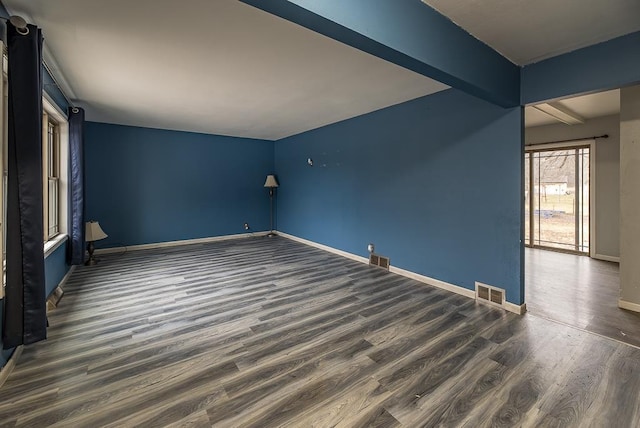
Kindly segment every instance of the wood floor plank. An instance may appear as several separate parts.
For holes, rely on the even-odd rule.
[[[375,369],[375,363],[366,358],[361,358],[327,368],[327,373],[321,377],[306,383],[301,387],[291,391],[287,396],[275,402],[265,406],[258,412],[250,416],[241,424],[249,428],[259,428],[271,426],[279,426],[293,420],[298,421],[311,417],[311,413],[322,407],[324,403],[354,384],[368,378]],[[326,421],[321,421],[318,416],[317,422],[327,427]]]
[[[640,389],[640,380],[637,375],[640,371],[640,349],[620,346],[611,359],[604,379],[597,391],[593,395],[593,403],[581,420],[589,422],[588,426],[640,426],[640,401],[637,394]]]
[[[575,336],[571,335],[572,331],[567,332],[556,328],[552,329],[549,325],[539,324],[537,318],[531,317],[526,320],[528,331],[524,338],[530,343],[525,346],[526,352],[520,353],[520,359],[506,366],[509,370],[504,381],[485,404],[473,410],[465,420],[463,427],[494,427],[529,426],[536,423],[539,419],[537,412],[537,404],[541,402],[545,394],[551,387],[559,376],[563,375],[576,355],[580,353],[585,341],[586,334],[576,331]],[[513,347],[518,349],[522,347],[521,343],[514,341]],[[533,332],[538,332],[533,336],[537,340],[531,340]],[[507,341],[505,345],[509,346],[511,342]],[[532,418],[528,419],[531,414]]]
[[[561,322],[640,347],[640,313],[625,310],[618,307],[618,303],[620,291],[619,264],[595,259],[589,257],[531,248],[525,248],[525,286],[527,307],[530,313]]]
[[[406,421],[408,426],[424,427],[453,426],[459,426],[473,409],[481,406],[504,381],[508,368],[488,359],[484,359],[475,366],[471,373],[461,373],[449,389],[441,391],[437,396],[425,403],[418,409],[407,416]]]
[[[206,412],[207,411],[199,411],[193,413],[186,417],[173,423],[167,424],[166,427],[169,428],[207,428],[211,427],[211,423]]]
[[[258,427],[283,426],[289,427],[584,426],[637,427],[640,414],[640,349],[537,317],[515,315],[409,279],[279,237],[257,238],[103,255],[98,266],[77,268],[66,283],[64,298],[50,316],[49,340],[25,347],[15,369],[0,390],[0,426],[121,427]]]
[[[587,410],[593,403],[596,398],[595,392],[600,388],[608,368],[609,362],[614,356],[619,345],[612,343],[607,343],[595,347],[586,341],[584,351],[571,364],[565,374],[557,379],[555,384],[547,392],[540,402],[539,409],[540,414],[539,419],[541,424],[548,426],[563,427],[579,427]]]
[[[357,425],[358,419],[363,417],[363,415],[367,415],[367,423],[375,425],[382,422],[378,413],[374,419],[368,413],[384,410],[381,404],[392,394],[373,379],[364,377],[363,378],[334,394],[327,400],[314,412],[309,414],[304,418],[297,418],[296,423],[300,426],[337,426],[341,424],[349,426]]]

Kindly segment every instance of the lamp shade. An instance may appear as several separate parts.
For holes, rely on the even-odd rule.
[[[278,183],[274,175],[267,175],[264,187],[270,187],[270,188],[274,187],[278,187]]]
[[[100,228],[99,222],[95,221],[91,221],[86,223],[85,234],[85,239],[87,242],[91,242],[103,239],[109,236]]]

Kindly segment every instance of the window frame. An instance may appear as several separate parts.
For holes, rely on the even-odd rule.
[[[60,151],[59,124],[47,111],[43,111],[43,125],[42,150],[43,172],[43,235],[44,243],[53,240],[60,232],[60,199],[59,195],[60,179]],[[57,211],[53,219],[51,213],[53,210]],[[53,227],[52,222],[58,223]],[[51,202],[53,198],[56,202]],[[52,198],[52,193],[55,193]]]
[[[57,155],[58,165],[58,233],[49,239],[44,236],[44,244],[45,258],[61,245],[67,238],[68,200],[68,178],[69,134],[68,118],[49,96],[46,92],[43,92],[43,113],[56,123],[58,128],[57,143],[58,150]],[[43,192],[45,183],[49,183],[46,176],[47,158],[43,152]],[[49,200],[43,196],[43,208]],[[46,127],[43,120],[43,134]],[[43,224],[48,228],[48,220]],[[43,141],[43,147],[47,142]],[[49,232],[45,229],[44,234]]]

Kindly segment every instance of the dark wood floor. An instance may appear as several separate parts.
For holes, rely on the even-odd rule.
[[[640,347],[640,314],[617,307],[619,295],[619,264],[597,260],[587,257],[537,249],[526,248],[525,253],[525,282],[527,309],[533,315],[541,316],[622,341]]]
[[[78,269],[71,277],[60,305],[51,315],[48,341],[26,347],[15,370],[0,391],[0,426],[121,427],[145,426],[304,427],[424,427],[439,426],[492,427],[536,426],[579,427],[635,427],[640,419],[640,349],[534,316],[519,316],[282,238],[259,238],[106,256],[98,266]]]

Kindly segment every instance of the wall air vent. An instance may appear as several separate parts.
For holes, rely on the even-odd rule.
[[[475,283],[476,289],[476,300],[480,302],[486,303],[504,308],[506,298],[506,294],[505,290],[478,282]]]
[[[369,259],[369,265],[376,266],[380,267],[384,269],[389,270],[390,263],[390,259],[387,257],[371,253]]]

